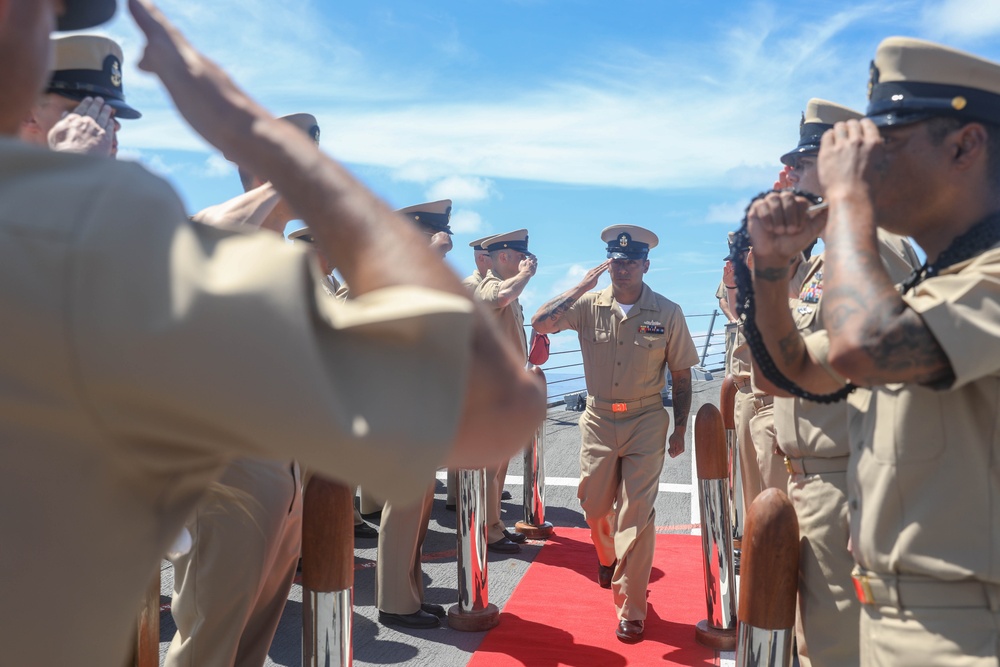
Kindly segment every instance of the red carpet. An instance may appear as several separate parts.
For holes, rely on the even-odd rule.
[[[600,589],[596,581],[596,555],[587,529],[557,528],[557,534],[547,542],[517,587],[502,613],[500,625],[488,633],[469,663],[468,667],[643,667],[651,665],[717,665],[716,653],[695,643],[693,626],[706,615],[700,536],[658,534],[650,585],[644,642],[633,645],[622,644],[614,636],[617,620],[610,590]]]

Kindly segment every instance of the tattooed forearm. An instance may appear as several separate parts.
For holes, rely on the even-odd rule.
[[[536,316],[535,321],[539,323],[555,324],[562,316],[578,299],[574,297],[564,295],[555,298],[543,305]]]
[[[788,267],[782,267],[778,268],[754,268],[754,277],[758,279],[770,282],[776,282],[780,281],[784,282],[788,280]]]
[[[786,336],[778,341],[779,348],[783,364],[790,366],[800,361],[805,353],[806,355],[804,341],[798,330],[793,330]]]
[[[692,396],[690,370],[684,373],[675,373],[672,377],[672,400],[675,429],[680,425],[686,425],[689,415]]]
[[[888,318],[884,312],[870,312],[865,322],[868,335],[865,350],[873,365],[880,372],[865,380],[871,385],[887,375],[892,377],[904,375],[911,381],[921,384],[950,386],[954,380],[954,372],[942,348],[917,314],[904,306],[899,313],[894,313]]]

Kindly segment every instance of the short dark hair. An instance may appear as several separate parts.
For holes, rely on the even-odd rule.
[[[1000,124],[950,116],[936,116],[928,120],[928,133],[933,143],[939,145],[949,133],[960,129],[970,123],[974,122],[983,126],[987,134],[987,167],[989,180],[996,187],[1000,187]]]

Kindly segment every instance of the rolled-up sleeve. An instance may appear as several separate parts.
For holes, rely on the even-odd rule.
[[[920,283],[914,290],[903,297],[906,304],[918,314],[948,357],[955,379],[949,388],[954,389],[984,377],[1000,373],[1000,251],[994,250],[976,260],[969,266],[956,273],[938,276]]]

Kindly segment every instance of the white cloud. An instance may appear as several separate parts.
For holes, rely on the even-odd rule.
[[[726,224],[734,228],[739,225],[744,215],[745,210],[749,202],[745,200],[734,202],[729,202],[710,205],[705,217],[705,222],[708,223]]]
[[[434,183],[427,191],[427,195],[430,200],[451,199],[455,202],[468,203],[480,202],[489,198],[495,193],[495,186],[493,180],[469,176],[450,176]]]
[[[1000,35],[1000,3],[994,1],[974,0],[944,0],[932,3],[924,9],[922,16],[926,29],[930,34],[945,38],[978,39]]]
[[[477,202],[493,194],[492,179],[501,178],[602,186],[657,188],[769,186],[778,166],[776,158],[793,143],[795,122],[814,82],[823,81],[823,95],[847,104],[863,98],[864,83],[855,70],[868,57],[832,40],[848,27],[884,14],[883,4],[865,4],[827,15],[822,23],[798,21],[763,3],[744,8],[731,28],[702,43],[664,46],[662,52],[640,52],[627,45],[593,50],[589,59],[579,58],[578,70],[530,89],[515,81],[509,87],[453,86],[450,96],[439,95],[442,75],[404,68],[388,72],[375,70],[365,54],[366,41],[358,34],[353,45],[318,10],[318,0],[290,0],[277,11],[267,0],[216,0],[209,9],[183,0],[166,0],[164,7],[193,40],[275,113],[302,110],[315,112],[324,130],[324,146],[342,161],[387,169],[398,179],[433,184],[429,190],[460,201]],[[128,133],[128,142],[143,150],[178,149],[204,151],[208,148],[181,121],[154,81],[133,70],[128,73],[129,99],[146,114]],[[141,41],[131,25],[119,20],[111,30],[128,45],[126,61],[134,62]],[[262,44],[280,45],[257,58]]]
[[[475,234],[481,232],[484,228],[484,223],[479,213],[470,210],[460,209],[455,209],[452,213],[450,223],[451,228],[455,233],[464,234]]]
[[[236,173],[237,169],[235,165],[218,154],[212,154],[206,159],[202,170],[205,176],[212,178],[219,178],[229,176]]]

